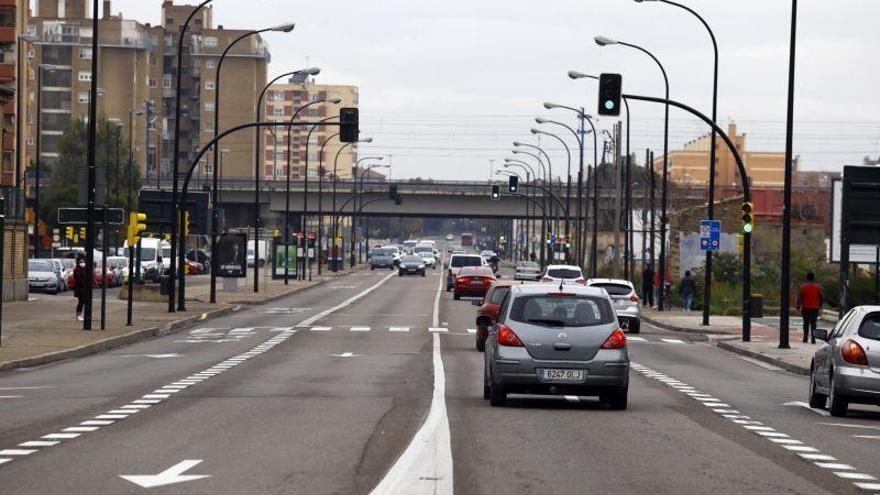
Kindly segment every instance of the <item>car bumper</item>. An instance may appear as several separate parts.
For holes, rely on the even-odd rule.
[[[469,286],[465,287],[459,286],[454,287],[454,292],[456,295],[470,297],[481,297],[485,296],[488,291],[488,287],[471,287]]]
[[[402,275],[421,275],[424,273],[424,269],[412,269],[414,270],[406,269],[400,269],[399,272]]]
[[[835,382],[837,385],[837,390],[854,402],[874,404],[880,405],[880,372],[864,367],[837,367],[835,370]]]
[[[591,361],[562,361],[534,360],[524,348],[504,348],[503,354],[494,356],[493,365],[493,377],[495,382],[501,384],[507,392],[514,393],[597,395],[628,387],[629,371],[630,365],[627,352],[619,350],[600,350]],[[537,369],[577,369],[586,371],[586,377],[582,383],[548,383],[540,380]]]

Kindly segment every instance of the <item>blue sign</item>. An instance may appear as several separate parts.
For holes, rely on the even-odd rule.
[[[700,249],[703,251],[720,251],[721,229],[721,222],[718,220],[700,220]]]

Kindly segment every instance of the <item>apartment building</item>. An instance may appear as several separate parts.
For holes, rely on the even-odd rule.
[[[265,112],[267,119],[281,123],[290,121],[299,110],[296,120],[318,121],[337,114],[340,107],[358,107],[358,88],[354,86],[317,84],[313,78],[305,75],[295,75],[286,82],[273,84],[267,93]],[[323,167],[326,175],[332,174],[335,166],[339,178],[350,178],[358,156],[357,143],[345,146],[336,138],[328,139],[338,132],[338,127],[316,127],[311,136],[308,148],[308,175],[310,180],[318,178],[319,154],[324,143]],[[287,126],[265,130],[263,171],[267,179],[286,180],[288,157],[287,145],[288,141]],[[310,127],[291,127],[291,148],[290,152],[291,180],[301,180],[305,177],[306,157],[306,143]],[[317,103],[333,98],[341,98],[341,104]]]
[[[123,136],[131,136],[136,160],[147,183],[172,178],[178,37],[183,24],[197,5],[179,5],[167,0],[161,4],[162,22],[157,26],[123,18],[122,14],[112,14],[112,2],[105,0],[99,26],[98,113],[101,117],[121,120]],[[92,25],[89,0],[37,0],[37,8],[28,25],[28,33],[38,38],[28,52],[28,154],[36,157],[34,115],[38,102],[41,109],[41,161],[50,164],[56,160],[58,142],[68,121],[73,118],[87,119],[90,95]],[[184,41],[184,56],[181,74],[180,172],[184,172],[202,145],[214,136],[214,74],[217,59],[229,41],[243,32],[213,26],[213,9],[207,6],[192,19]],[[258,93],[265,83],[268,50],[260,36],[254,36],[236,48],[226,59],[223,71],[221,129],[251,119]],[[223,142],[222,147],[229,149],[224,167],[232,176],[251,169],[255,150],[253,140],[240,135]],[[198,173],[211,173],[210,161],[199,166]],[[38,75],[42,75],[41,94],[36,96]],[[142,112],[150,101],[156,112]]]

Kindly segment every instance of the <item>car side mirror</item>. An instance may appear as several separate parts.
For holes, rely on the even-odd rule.
[[[480,300],[472,300],[471,303],[473,306],[477,306],[478,307],[482,306],[482,301]]]
[[[813,330],[813,337],[818,340],[825,341],[827,342],[829,338],[829,334],[828,330],[824,329],[820,329],[818,328]]]

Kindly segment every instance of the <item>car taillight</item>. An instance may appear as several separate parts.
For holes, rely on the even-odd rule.
[[[469,278],[467,277],[461,277],[456,279],[456,283],[461,284],[466,284],[469,280]]]
[[[610,336],[606,340],[602,346],[602,349],[623,349],[626,345],[626,338],[624,333],[622,329],[618,328],[619,329],[614,330]]]
[[[629,297],[630,301],[635,303],[639,302],[640,299],[639,298],[636,294],[634,294]]]
[[[498,328],[498,336],[497,338],[499,345],[519,347],[523,347],[523,344],[517,335],[513,331],[512,329],[507,326],[502,324]]]
[[[545,276],[541,278],[542,283],[543,282],[552,282],[553,280],[553,278],[551,277]]]
[[[487,277],[486,277],[483,279],[485,284],[491,284],[495,282],[495,279]]]
[[[843,360],[850,364],[862,366],[868,366],[867,356],[863,348],[856,342],[852,340],[848,340],[842,345],[841,352]]]

